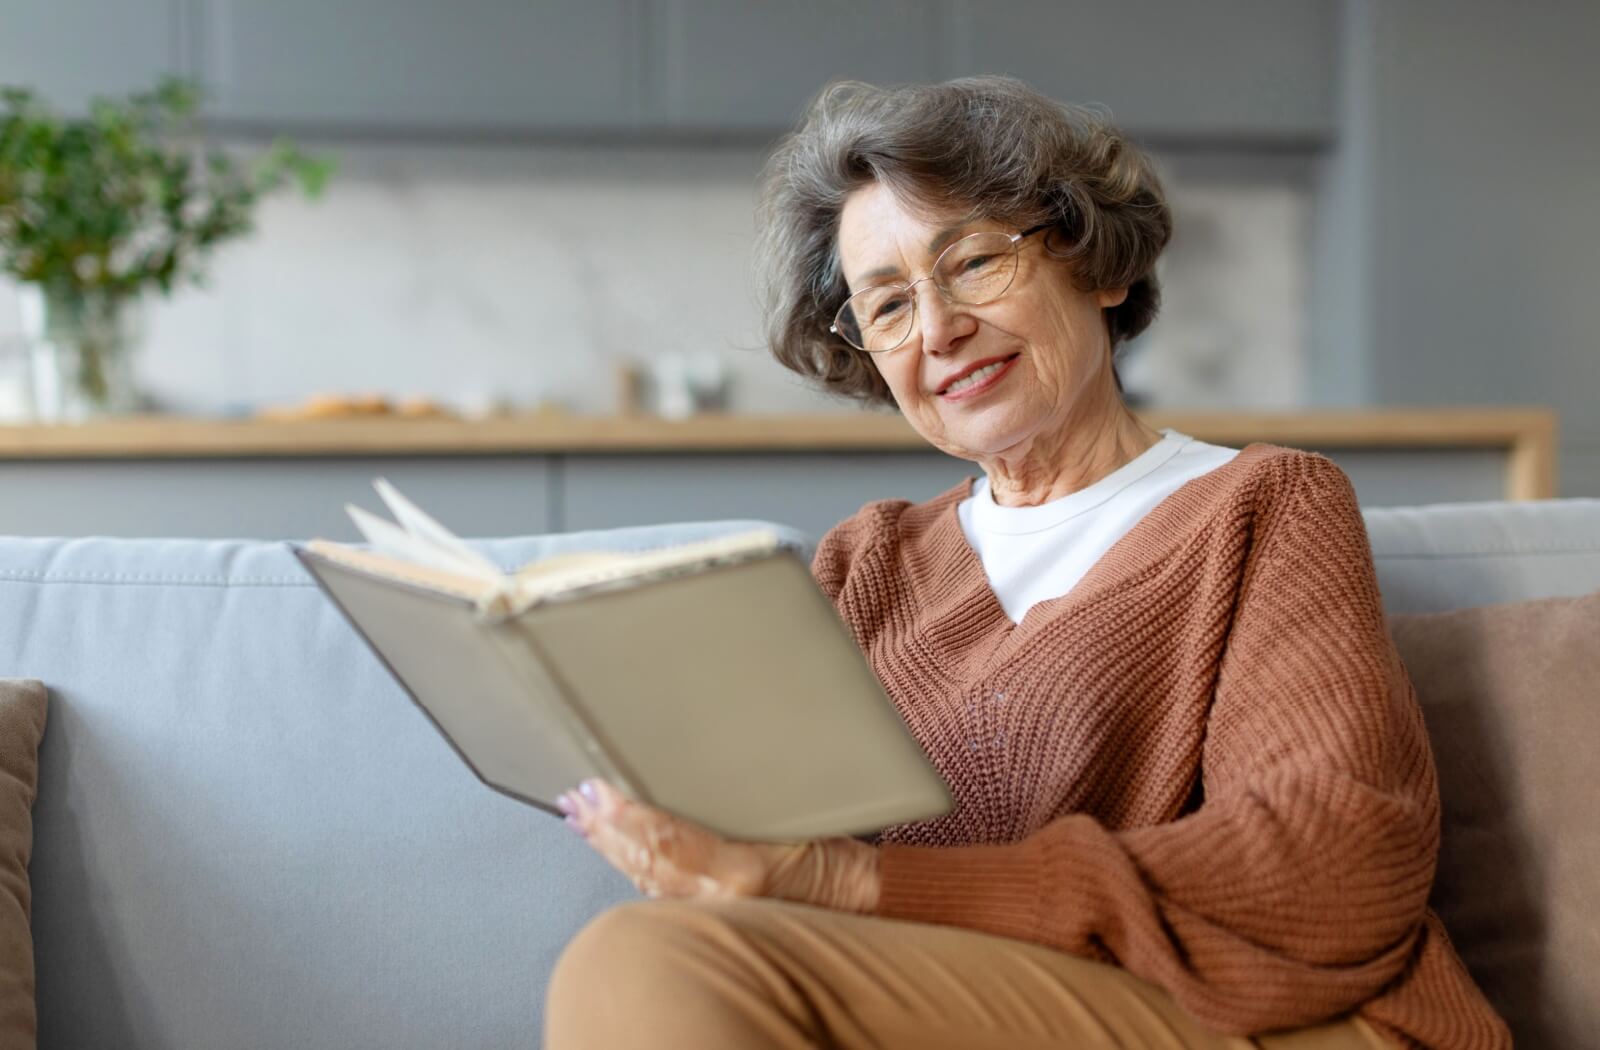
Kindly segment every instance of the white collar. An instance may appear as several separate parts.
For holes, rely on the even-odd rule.
[[[1132,485],[1148,476],[1175,457],[1193,438],[1165,428],[1162,439],[1126,464],[1086,488],[1036,506],[1011,507],[995,504],[987,477],[978,479],[973,485],[970,500],[973,525],[984,532],[1015,535],[1044,531],[1101,506]]]

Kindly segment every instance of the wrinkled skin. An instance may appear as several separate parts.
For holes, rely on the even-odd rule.
[[[1043,236],[1022,241],[1013,285],[997,301],[976,306],[947,302],[930,280],[916,286],[918,329],[900,348],[871,356],[906,421],[929,443],[951,455],[978,463],[987,475],[995,502],[1004,506],[1035,506],[1087,487],[1150,448],[1161,436],[1127,409],[1115,384],[1105,311],[1124,302],[1128,289],[1083,290],[1075,286],[1071,264],[1046,252]],[[928,274],[942,249],[961,237],[979,231],[1019,232],[994,220],[966,218],[965,209],[916,208],[874,182],[851,192],[842,209],[836,248],[850,292],[874,283],[914,281]],[[949,377],[980,361],[1016,356],[1011,373],[992,390],[977,397],[953,400],[940,394]]]
[[[602,780],[589,780],[557,799],[569,825],[649,898],[769,897],[851,912],[871,912],[878,896],[877,850],[850,837],[781,844],[731,841],[689,821],[632,800]]]

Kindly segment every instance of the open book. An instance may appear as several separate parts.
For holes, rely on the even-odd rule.
[[[908,730],[801,558],[769,529],[643,552],[566,554],[504,571],[379,479],[375,484],[395,522],[349,507],[365,548],[320,539],[292,546],[296,555],[392,674],[483,781],[498,790],[555,814],[555,796],[591,775],[606,779],[629,796],[683,816],[730,838],[779,841],[865,832],[945,814],[952,804],[948,789]]]

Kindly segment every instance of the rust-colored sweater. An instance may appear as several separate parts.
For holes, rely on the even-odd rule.
[[[966,482],[927,503],[873,502],[826,535],[812,566],[899,710],[953,790],[957,806],[941,819],[889,828],[881,837],[881,915],[983,930],[1114,963],[1167,989],[1197,1020],[1218,1031],[1241,1034],[1313,1024],[1354,1010],[1402,1044],[1453,1050],[1510,1047],[1509,1033],[1475,987],[1426,903],[1437,861],[1440,812],[1434,766],[1417,700],[1388,634],[1363,523],[1348,479],[1325,457],[1254,444],[1228,464],[1185,484],[1127,533],[1068,595],[1035,606],[1014,626],[998,603],[956,517]]]

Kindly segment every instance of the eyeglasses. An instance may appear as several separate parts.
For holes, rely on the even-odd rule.
[[[875,354],[894,350],[905,342],[916,327],[915,285],[930,280],[948,302],[966,305],[983,305],[1004,296],[1016,276],[1020,241],[1054,225],[1047,222],[1013,235],[996,231],[971,234],[951,244],[937,257],[929,276],[904,284],[873,285],[850,296],[839,309],[829,330],[859,350]]]

